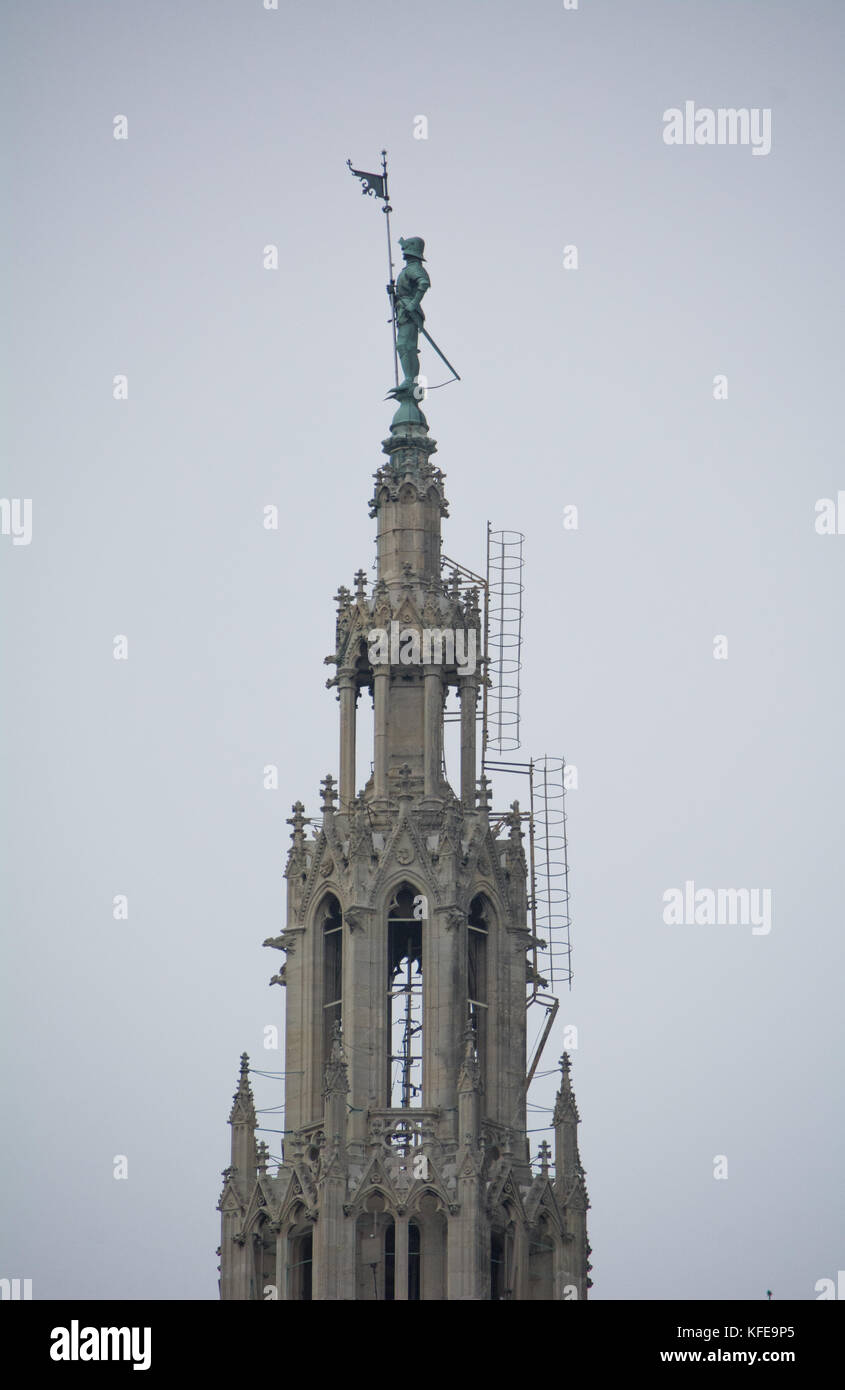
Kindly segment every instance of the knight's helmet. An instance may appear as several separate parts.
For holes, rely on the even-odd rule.
[[[404,238],[400,237],[399,244],[405,257],[413,257],[422,261],[425,259],[423,253],[425,244],[423,238],[419,237]]]

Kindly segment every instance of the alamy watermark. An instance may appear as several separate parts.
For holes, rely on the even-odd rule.
[[[10,536],[14,546],[30,545],[32,537],[32,498],[0,498],[0,532],[5,536]]]
[[[687,880],[682,889],[666,889],[663,894],[663,920],[666,925],[750,925],[753,935],[766,935],[771,931],[772,913],[772,889],[724,888],[696,888],[694,881]]]
[[[815,516],[814,529],[818,535],[845,535],[845,490],[838,490],[835,498],[819,498],[815,504]]]
[[[686,100],[683,108],[669,108],[663,112],[663,141],[668,145],[750,145],[754,156],[765,156],[771,151],[771,108],[697,108],[694,101]]]
[[[0,1301],[32,1300],[32,1278],[14,1278],[2,1277],[0,1281]]]
[[[131,1362],[133,1370],[147,1370],[151,1364],[151,1327],[101,1327],[85,1325],[81,1326],[79,1320],[73,1319],[69,1327],[59,1326],[52,1329],[50,1356],[55,1361],[120,1361]]]
[[[456,666],[460,675],[473,674],[476,668],[476,654],[477,634],[475,629],[405,628],[396,620],[390,622],[390,630],[375,628],[370,630],[367,637],[369,660],[373,666],[392,664],[415,665],[437,665]]]

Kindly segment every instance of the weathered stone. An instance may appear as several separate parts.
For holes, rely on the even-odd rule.
[[[355,576],[355,592],[340,588],[335,654],[340,704],[339,784],[323,780],[322,821],[308,838],[303,804],[293,807],[286,928],[263,944],[285,951],[287,961],[274,980],[286,985],[284,1160],[270,1176],[266,1148],[255,1143],[256,1118],[245,1057],[232,1111],[232,1157],[220,1199],[222,1299],[337,1300],[563,1300],[588,1297],[587,1195],[577,1145],[578,1118],[566,1058],[554,1115],[555,1156],[542,1144],[539,1173],[532,1175],[526,1115],[526,979],[535,980],[530,954],[536,943],[528,928],[528,875],[518,803],[503,815],[492,812],[490,782],[477,776],[476,710],[482,672],[462,676],[452,663],[406,664],[389,651],[373,666],[368,649],[368,632],[399,620],[409,630],[480,625],[478,594],[442,580],[440,522],[447,510],[441,473],[428,462],[435,446],[424,427],[399,423],[384,447],[390,461],[377,472],[373,511],[378,523],[378,577],[367,597],[363,570]],[[457,794],[443,769],[443,708],[450,686],[461,699],[461,769]],[[374,695],[373,772],[362,791],[354,786],[359,695],[366,689]]]

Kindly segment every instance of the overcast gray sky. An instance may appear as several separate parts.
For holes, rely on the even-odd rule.
[[[324,690],[337,586],[375,558],[367,501],[391,414],[383,216],[344,167],[373,168],[389,148],[395,236],[424,235],[431,279],[426,323],[464,379],[426,402],[451,507],[445,551],[479,569],[487,521],[526,533],[523,755],[564,754],[579,772],[568,803],[575,973],[543,1066],[560,1056],[564,1025],[578,1026],[574,1063],[597,1298],[815,1298],[814,1283],[845,1267],[842,1203],[842,601],[845,495],[839,536],[817,534],[815,504],[842,491],[843,6],[835,0],[598,0],[527,2],[432,0],[423,7],[218,0],[4,3],[2,113],[5,182],[15,185],[3,256],[10,306],[0,496],[33,499],[30,544],[0,536],[5,608],[3,774],[8,807],[3,1202],[0,1275],[32,1278],[34,1297],[216,1297],[219,1173],[228,1161],[228,1112],[242,1049],[265,1071],[284,1065],[261,1041],[284,1007],[262,940],[284,924],[285,819],[295,798],[316,810],[320,778],[337,770],[335,693]],[[663,894],[685,884],[772,890],[772,928],[664,924]],[[685,104],[771,111],[771,148],[665,144],[663,112]],[[257,1079],[258,1105],[279,1104],[279,1083]],[[553,1102],[552,1076],[532,1089],[535,1105]],[[263,790],[262,768],[279,765],[280,790]],[[281,508],[279,531],[262,528],[265,505]],[[279,270],[262,268],[265,245],[279,246]],[[128,896],[128,920],[113,920],[114,895]],[[496,806],[523,793],[500,778]],[[113,1179],[114,1155],[127,1155],[129,1179]],[[128,401],[112,398],[116,375],[128,376]],[[578,506],[578,531],[563,529],[565,506]],[[128,660],[113,659],[116,635],[128,637]],[[128,140],[113,139],[115,116],[128,118]],[[564,269],[564,246],[578,247],[578,269]]]

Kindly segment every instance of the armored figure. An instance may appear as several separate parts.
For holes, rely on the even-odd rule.
[[[413,397],[420,367],[418,341],[424,320],[421,301],[431,282],[423,263],[424,240],[418,236],[406,239],[399,238],[405,265],[397,278],[394,300],[396,312],[397,336],[397,351],[404,374],[404,379],[391,393],[399,399]]]

